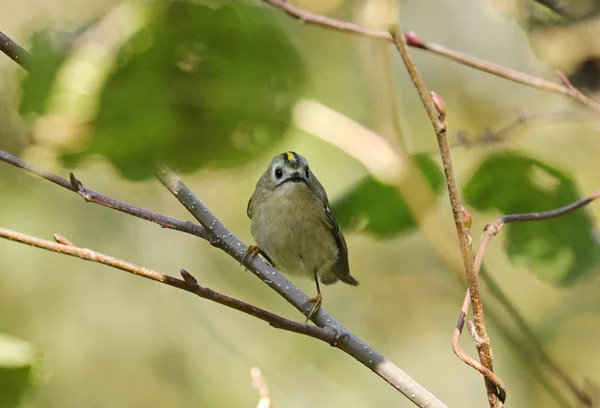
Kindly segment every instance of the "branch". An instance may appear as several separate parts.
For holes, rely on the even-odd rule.
[[[208,236],[204,228],[189,221],[182,221],[168,217],[143,209],[136,207],[95,192],[84,187],[80,181],[76,179],[72,172],[70,175],[70,181],[50,172],[37,167],[4,151],[0,150],[0,160],[27,171],[77,194],[84,198],[85,201],[91,202],[129,214],[157,224],[162,227],[180,231],[206,239]]]
[[[7,55],[10,58],[18,64],[25,69],[27,69],[30,58],[29,53],[21,47],[10,38],[0,31],[0,51]]]
[[[498,234],[501,229],[505,224],[519,222],[539,221],[559,217],[583,207],[600,197],[600,189],[586,198],[570,204],[550,211],[538,213],[511,214],[500,217],[490,224],[486,226],[482,235],[480,245],[475,259],[474,268],[475,275],[478,275],[482,265],[484,256],[487,249],[492,238]],[[471,302],[471,298],[469,290],[467,290],[453,337],[453,349],[456,355],[464,362],[486,375],[488,374],[485,367],[483,367],[469,356],[459,345],[459,339],[463,329],[467,313]],[[590,396],[579,387],[553,362],[550,359],[546,364],[550,364],[553,369],[563,380],[579,400],[585,405],[591,407],[592,403]]]
[[[317,326],[335,329],[338,335],[336,344],[331,344],[350,355],[374,372],[403,394],[418,406],[426,406],[445,407],[443,403],[398,367],[343,326],[332,316],[322,306],[311,319]],[[231,233],[225,226],[191,191],[173,172],[166,168],[157,173],[157,177],[163,184],[205,228],[213,238],[213,245],[241,262],[247,246]],[[266,263],[259,257],[247,257],[243,265],[307,317],[313,307],[307,295],[301,291],[275,269]]]
[[[476,331],[481,341],[478,344],[478,351],[481,362],[489,371],[493,373],[493,362],[491,345],[486,329],[483,308],[479,295],[477,277],[474,270],[473,257],[470,238],[467,230],[453,170],[451,156],[446,133],[447,125],[445,121],[445,105],[443,99],[433,92],[429,93],[414,63],[408,54],[407,44],[400,27],[396,27],[391,34],[394,39],[394,43],[418,92],[435,132],[442,161],[445,178],[457,231],[472,304]],[[486,376],[485,381],[490,407],[502,407],[505,399],[505,392],[502,382],[494,381],[492,377]]]
[[[0,237],[50,251],[63,254],[106,265],[195,294],[202,298],[207,299],[255,317],[268,323],[273,327],[296,333],[303,334],[326,342],[331,344],[335,343],[337,335],[331,328],[322,328],[292,321],[252,305],[214,291],[208,288],[200,286],[195,279],[185,270],[181,271],[183,280],[140,266],[85,248],[78,247],[62,236],[55,234],[54,238],[56,242],[49,241],[6,229],[0,227]]]
[[[587,97],[580,91],[574,88],[508,68],[467,55],[435,43],[423,41],[415,32],[405,31],[407,45],[413,47],[428,51],[434,54],[445,57],[459,63],[470,67],[511,81],[542,90],[564,95],[583,104],[594,111],[600,114],[600,104]],[[317,14],[293,5],[286,0],[261,0],[267,3],[281,9],[292,17],[309,24],[326,27],[337,30],[385,41],[395,42],[393,36],[387,31],[369,28],[353,23],[340,20]]]
[[[456,137],[456,142],[451,143],[450,147],[457,147],[461,146],[467,148],[477,145],[493,144],[502,141],[511,133],[521,127],[536,121],[552,120],[567,120],[571,119],[590,120],[598,119],[597,115],[590,112],[572,111],[557,111],[553,112],[545,112],[529,114],[525,113],[521,113],[512,121],[506,125],[495,130],[485,127],[479,136],[475,138],[469,138],[469,133],[464,130],[457,132]]]
[[[58,236],[59,244],[21,235],[17,241],[78,257],[80,252],[89,257],[84,258],[119,268],[196,294],[268,321],[272,326],[318,338],[350,355],[377,374],[419,406],[427,404],[431,407],[446,407],[443,403],[416,381],[374,349],[362,341],[321,308],[312,319],[321,331],[312,331],[307,325],[293,322],[251,305],[247,305],[255,315],[243,309],[238,309],[240,301],[222,295],[207,288],[200,287],[186,271],[182,271],[184,281],[143,268],[136,272],[120,267],[123,265],[138,267],[88,250],[74,247],[64,238]],[[129,205],[84,188],[79,181],[72,176],[71,182],[45,170],[36,167],[7,153],[0,151],[0,161],[4,161],[35,174],[60,186],[76,192],[93,202],[157,223],[162,226],[186,232],[208,240],[211,244],[223,250],[238,261],[242,259],[246,246],[226,228],[182,182],[179,178],[168,170],[160,173],[159,178],[200,222],[204,227],[188,222],[179,221]],[[308,297],[278,272],[256,256],[245,263],[248,268],[301,312],[307,315],[312,308]],[[0,236],[19,237],[18,233],[0,229]],[[119,267],[101,260],[114,259]]]

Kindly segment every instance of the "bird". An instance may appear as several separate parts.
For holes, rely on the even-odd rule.
[[[360,283],[350,274],[347,245],[339,226],[331,210],[326,191],[312,171],[306,158],[294,151],[288,151],[275,156],[258,181],[247,207],[247,214],[251,221],[251,233],[257,245],[250,245],[243,255],[242,264],[246,258],[261,254],[274,267],[282,272],[292,276],[300,276],[312,278],[316,282],[317,295],[309,300],[314,305],[307,317],[306,322],[321,308],[323,298],[321,292],[319,282],[328,285],[340,281],[355,287]]]

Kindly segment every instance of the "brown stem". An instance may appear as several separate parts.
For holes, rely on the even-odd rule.
[[[85,201],[91,202],[129,214],[157,224],[164,228],[173,229],[203,238],[208,240],[208,235],[203,227],[188,221],[182,221],[130,205],[86,188],[82,184],[71,172],[69,181],[55,174],[35,166],[0,149],[0,160],[27,171],[53,183],[76,193],[83,197]]]
[[[288,331],[305,335],[321,340],[334,345],[338,334],[332,328],[321,328],[293,321],[274,314],[265,310],[199,285],[193,277],[186,271],[182,271],[183,280],[116,258],[85,248],[81,248],[74,245],[64,237],[55,234],[56,243],[3,228],[0,228],[0,237],[50,251],[63,254],[106,265],[152,280],[195,294],[200,297],[207,299],[247,314],[269,323],[273,327]]]
[[[473,256],[468,232],[465,223],[462,208],[454,175],[450,151],[446,133],[447,126],[443,118],[445,111],[443,100],[436,95],[435,102],[426,87],[414,63],[408,53],[407,43],[399,26],[391,31],[397,49],[418,92],[435,132],[442,161],[443,168],[458,236],[473,309],[474,320],[477,332],[482,341],[478,349],[480,360],[484,367],[493,372],[493,361],[491,344],[486,330],[483,308],[479,294],[477,276],[474,271]],[[494,408],[503,406],[505,391],[497,386],[502,382],[495,384],[492,379],[486,376],[485,381],[490,406]]]
[[[407,45],[413,47],[425,50],[437,55],[445,57],[459,63],[484,72],[534,88],[564,95],[583,104],[597,113],[600,113],[600,104],[590,99],[577,89],[561,84],[485,61],[432,42],[423,41],[417,34],[411,31],[405,33],[407,40]],[[326,27],[345,32],[382,40],[395,42],[392,36],[388,31],[369,28],[356,24],[314,13],[296,6],[285,0],[263,0],[264,2],[281,9],[291,16],[305,23]]]

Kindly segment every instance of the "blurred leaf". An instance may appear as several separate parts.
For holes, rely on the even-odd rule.
[[[25,393],[31,385],[32,381],[31,371],[36,358],[36,354],[31,346],[26,342],[17,338],[0,333],[0,408],[17,407],[22,400]]]
[[[164,163],[181,171],[192,171],[207,165],[221,167],[241,164],[269,148],[283,136],[290,122],[291,111],[305,78],[304,67],[297,52],[277,23],[272,9],[245,1],[230,1],[211,6],[174,0],[158,13],[148,13],[153,17],[119,48],[115,66],[106,68],[112,71],[99,91],[98,111],[87,138],[61,149],[65,164],[75,165],[86,156],[95,153],[106,157],[129,179],[151,178],[157,166]],[[47,84],[47,77],[52,76],[61,59],[41,40],[36,50],[32,50],[34,57],[30,83],[24,85],[23,112],[42,109],[40,95],[47,86],[33,89],[35,84]]]
[[[332,210],[341,228],[348,229],[356,229],[367,231],[380,238],[391,238],[401,233],[407,232],[415,228],[417,224],[406,203],[395,187],[381,183],[372,177],[368,175],[333,203]],[[439,192],[443,184],[443,175],[435,162],[428,155],[417,155],[413,158],[435,191]]]
[[[506,224],[504,233],[507,235],[506,246],[509,258],[513,263],[528,267],[543,280],[562,285],[569,285],[595,271],[600,261],[600,244],[588,212],[584,208],[563,216],[548,220]],[[498,210],[503,214],[549,211],[581,199],[573,180],[570,176],[550,166],[532,158],[513,152],[505,152],[488,157],[464,188],[464,198],[472,206],[480,211]]]

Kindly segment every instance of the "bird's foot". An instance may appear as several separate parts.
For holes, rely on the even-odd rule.
[[[248,246],[241,259],[240,264],[241,265],[243,266],[247,259],[250,259],[254,257],[263,252],[260,248],[256,246],[252,245]]]
[[[322,296],[319,292],[316,297],[308,299],[307,303],[314,303],[314,305],[311,311],[307,317],[305,324],[306,323],[307,323],[321,307],[322,305]]]

